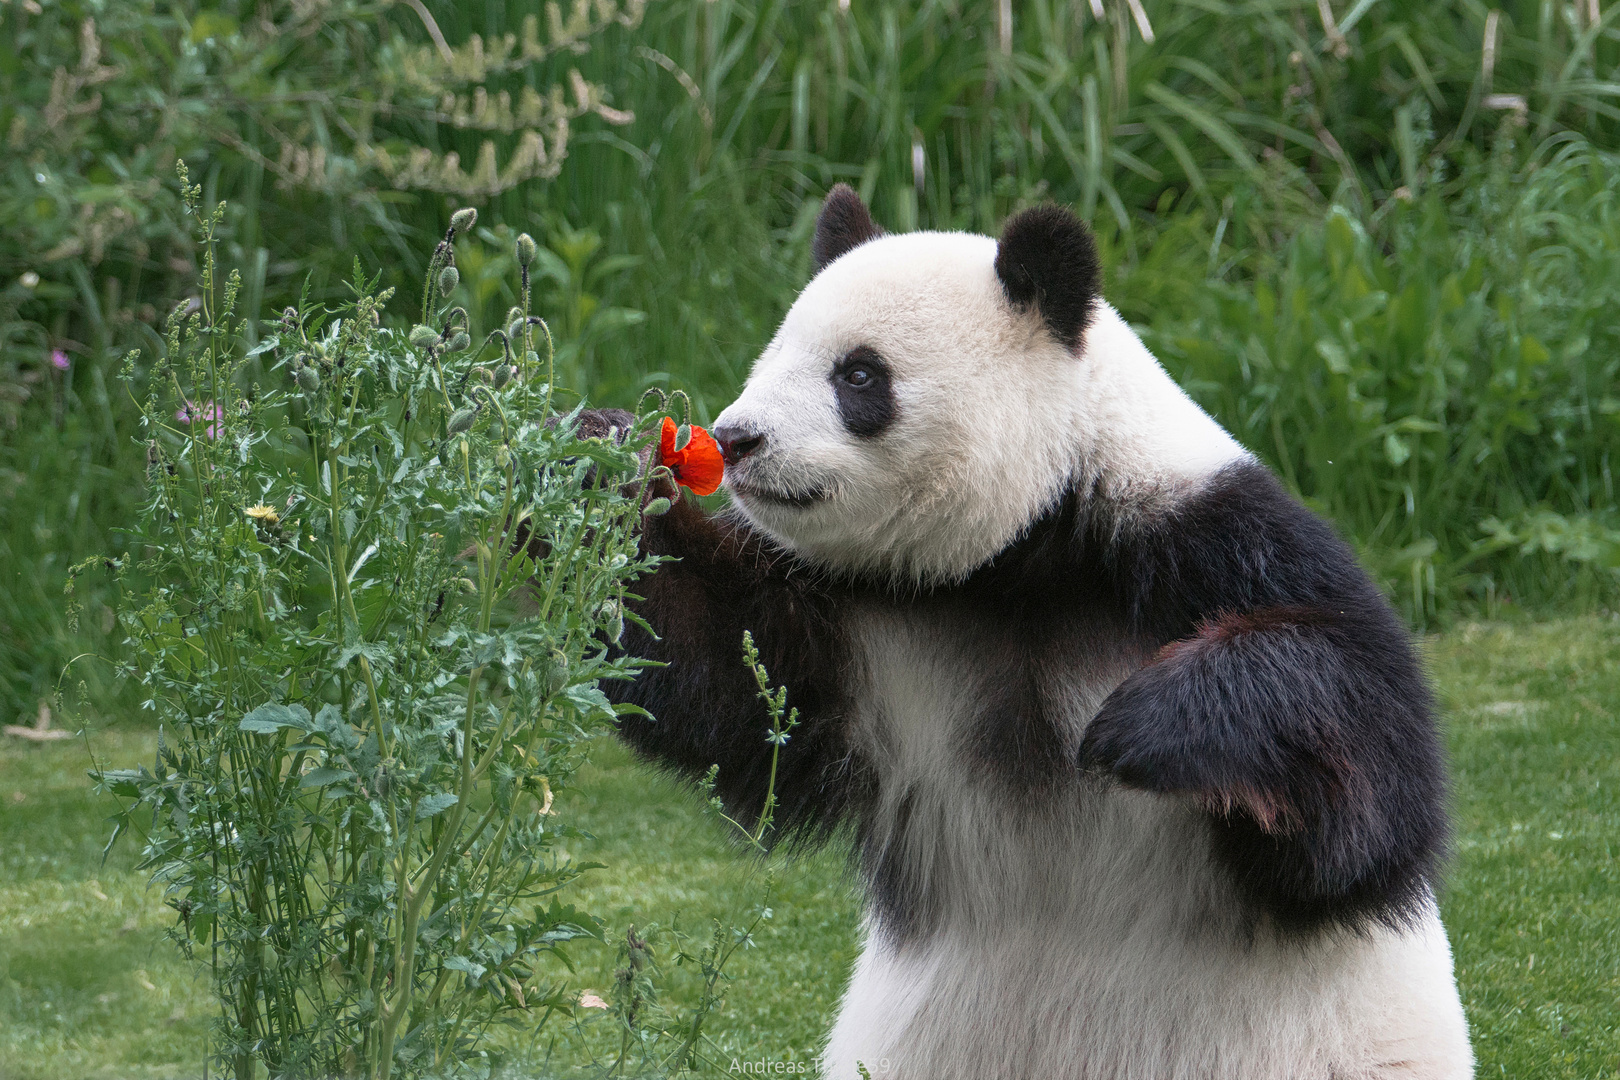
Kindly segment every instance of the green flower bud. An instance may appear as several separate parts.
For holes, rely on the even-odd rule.
[[[520,341],[525,328],[525,321],[520,317],[509,322],[506,328],[506,333],[509,341],[514,343]]]
[[[527,267],[533,264],[537,254],[537,244],[528,233],[521,233],[516,240],[516,255],[521,266]]]
[[[324,360],[328,359],[328,351],[322,342],[317,341],[312,344],[311,349],[317,359]]]
[[[503,364],[497,367],[494,372],[493,379],[493,385],[495,389],[501,389],[510,381],[514,370],[512,367]]]
[[[492,381],[493,375],[489,369],[481,365],[473,367],[471,374],[481,381],[486,382]]]
[[[463,233],[472,228],[477,221],[477,210],[469,207],[457,211],[451,216],[450,226],[451,230],[457,233]]]
[[[666,497],[659,497],[650,501],[643,510],[644,516],[660,516],[668,512],[671,508],[672,504],[670,499]]]
[[[452,293],[459,283],[459,272],[454,265],[448,265],[441,270],[438,277],[438,288],[441,295],[447,297]]]
[[[447,432],[452,435],[459,434],[468,430],[473,426],[477,411],[476,407],[465,407],[453,413],[447,422]]]
[[[428,325],[417,325],[411,331],[409,337],[410,344],[419,347],[425,347],[431,344],[439,338],[439,334]]]
[[[449,350],[453,352],[460,352],[469,348],[471,344],[471,337],[464,331],[457,333],[450,341],[448,345]]]
[[[548,693],[555,694],[560,692],[568,685],[570,673],[569,667],[566,657],[559,652],[554,651],[546,670]]]
[[[314,367],[308,366],[299,369],[296,378],[299,386],[305,391],[312,394],[319,391],[321,383],[320,375]]]

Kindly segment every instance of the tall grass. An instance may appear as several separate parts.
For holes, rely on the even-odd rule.
[[[207,200],[231,199],[221,251],[243,273],[245,305],[278,308],[302,291],[335,302],[354,255],[385,269],[384,286],[414,281],[454,202],[441,181],[411,182],[377,163],[455,153],[468,176],[488,141],[502,170],[520,154],[522,132],[458,121],[443,102],[570,87],[576,70],[602,103],[574,117],[556,176],[490,188],[471,200],[550,251],[535,302],[577,345],[559,359],[560,379],[604,403],[627,403],[645,386],[679,383],[710,416],[730,397],[803,277],[817,197],[838,179],[856,184],[889,228],[993,228],[1015,206],[1046,197],[1074,204],[1095,222],[1109,257],[1108,292],[1215,414],[1342,524],[1419,622],[1463,604],[1605,602],[1615,594],[1608,460],[1618,438],[1609,396],[1614,339],[1603,314],[1614,254],[1610,152],[1620,147],[1620,5],[1342,0],[1033,0],[1005,9],[993,0],[653,0],[636,18],[612,19],[532,63],[435,69],[436,34],[457,57],[548,17],[536,0],[409,4],[252,2],[110,5],[70,0],[31,14],[16,2],[0,8],[0,134],[12,147],[0,184],[0,331],[10,427],[1,459],[0,560],[15,581],[0,597],[0,711],[31,710],[71,654],[100,647],[92,594],[82,626],[69,630],[52,604],[66,567],[89,551],[115,549],[139,465],[113,365],[184,292],[195,261],[165,178],[177,153],[198,164]],[[489,233],[458,248],[466,307],[487,327],[507,309],[507,233]],[[72,363],[62,375],[49,358],[61,346]]]
[[[1376,232],[1339,206],[1294,233],[1286,247],[1241,285],[1207,282],[1168,294],[1154,291],[1167,279],[1140,265],[1119,285],[1156,351],[1188,389],[1310,501],[1355,536],[1365,557],[1420,627],[1462,604],[1490,613],[1508,598],[1583,608],[1612,599],[1620,553],[1614,472],[1620,441],[1620,192],[1616,161],[1575,139],[1541,152],[1541,160],[1523,172],[1498,158],[1470,168],[1471,188],[1450,203],[1435,192],[1396,202]],[[1158,257],[1198,258],[1201,237],[1183,233],[1160,237]]]

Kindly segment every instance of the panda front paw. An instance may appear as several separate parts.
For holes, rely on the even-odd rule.
[[[1204,811],[1221,818],[1244,820],[1270,836],[1293,835],[1333,811],[1335,802],[1352,792],[1356,780],[1347,758],[1336,751],[1340,733],[1328,722],[1343,704],[1332,701],[1312,667],[1283,662],[1300,640],[1294,633],[1246,635],[1237,641],[1208,629],[1196,637],[1168,646],[1156,661],[1134,673],[1108,697],[1084,734],[1078,756],[1082,769],[1109,774],[1128,786],[1147,791],[1188,796]]]
[[[1264,733],[1255,730],[1239,737],[1228,717],[1213,714],[1209,703],[1191,699],[1186,672],[1171,668],[1172,661],[1161,661],[1134,674],[1109,697],[1086,729],[1078,753],[1078,765],[1087,772],[1107,775],[1132,788],[1165,794],[1178,793],[1193,796],[1199,803],[1231,810],[1240,808],[1236,796],[1253,795],[1257,820],[1263,825],[1274,822],[1275,799],[1261,795],[1263,760],[1275,756],[1258,743]]]
[[[1133,788],[1185,799],[1209,817],[1216,854],[1241,894],[1279,924],[1303,929],[1330,921],[1353,926],[1370,919],[1397,921],[1425,898],[1445,837],[1442,776],[1422,683],[1391,663],[1378,644],[1351,636],[1331,615],[1290,609],[1212,621],[1125,680],[1106,700],[1082,738],[1077,763]]]

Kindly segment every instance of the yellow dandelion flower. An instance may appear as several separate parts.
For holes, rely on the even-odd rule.
[[[243,513],[259,525],[268,527],[277,525],[280,520],[278,513],[268,505],[260,504],[245,509]]]

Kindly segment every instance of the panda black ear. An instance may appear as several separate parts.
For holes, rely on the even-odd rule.
[[[812,243],[813,273],[817,274],[840,256],[864,243],[882,236],[884,231],[873,222],[867,207],[856,192],[848,184],[838,183],[829,193],[818,216]]]
[[[1011,303],[1022,310],[1037,309],[1054,337],[1071,351],[1076,348],[1091,318],[1093,303],[1099,294],[1100,268],[1094,240],[1087,226],[1067,208],[1045,204],[1022,211],[1006,221],[999,243],[994,268]]]

